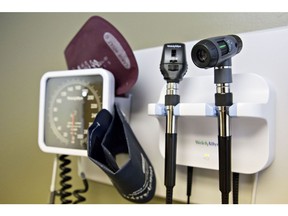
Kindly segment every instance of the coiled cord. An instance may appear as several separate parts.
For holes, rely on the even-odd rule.
[[[78,166],[80,170],[80,176],[82,180],[84,187],[83,189],[77,189],[73,191],[73,195],[76,199],[74,202],[70,199],[69,198],[72,194],[72,193],[67,190],[72,189],[72,185],[68,183],[72,178],[69,174],[71,170],[72,169],[67,166],[71,163],[71,160],[67,158],[69,156],[67,155],[57,155],[55,158],[53,163],[52,178],[50,189],[50,196],[49,203],[51,204],[55,204],[55,196],[59,196],[62,203],[63,204],[72,204],[70,203],[77,204],[86,201],[86,199],[82,194],[88,191],[89,185],[88,187],[88,182],[87,180],[80,164],[80,160],[78,160]],[[59,182],[61,186],[61,189],[57,191],[55,187],[56,176],[57,170],[57,163],[58,159],[60,162],[59,167],[60,171],[59,175],[61,178],[60,182]]]
[[[59,190],[60,197],[62,204],[68,204],[72,203],[72,200],[68,199],[72,194],[72,193],[66,190],[70,189],[72,186],[72,185],[68,183],[72,178],[69,174],[71,172],[71,168],[68,167],[68,166],[71,162],[72,161],[67,158],[69,156],[67,155],[62,155],[58,156],[58,158],[61,163],[60,163],[59,167],[61,171],[60,174],[61,179],[60,183],[61,187],[60,192]]]
[[[73,192],[73,196],[77,198],[76,199],[73,203],[74,204],[76,204],[86,201],[86,198],[79,194],[81,194],[87,192],[89,187],[88,186],[88,182],[86,178],[84,173],[82,172],[81,171],[80,175],[82,179],[84,185],[84,189],[78,189]]]

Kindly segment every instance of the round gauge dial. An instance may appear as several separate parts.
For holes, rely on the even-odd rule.
[[[46,142],[51,146],[78,149],[87,149],[87,140],[88,128],[93,122],[97,114],[102,108],[102,92],[101,80],[92,80],[87,77],[86,79],[60,78],[48,80],[48,86],[50,83],[50,90],[47,101],[48,107],[47,117],[49,125],[46,126],[47,135],[46,138]],[[58,86],[55,88],[52,86]]]

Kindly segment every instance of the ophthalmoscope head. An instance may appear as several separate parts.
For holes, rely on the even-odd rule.
[[[183,78],[187,71],[188,66],[187,65],[186,57],[185,44],[181,43],[167,43],[169,44],[164,44],[160,66],[160,70],[166,81],[169,82],[179,83]]]

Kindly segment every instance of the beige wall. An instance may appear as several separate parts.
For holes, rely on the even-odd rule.
[[[1,123],[0,136],[1,140],[0,163],[1,176],[0,181],[0,203],[47,203],[49,198],[49,192],[54,155],[41,152],[37,146],[38,120],[39,86],[40,77],[47,71],[56,70],[65,70],[66,68],[63,52],[69,42],[90,16],[99,15],[108,20],[121,31],[134,50],[163,45],[167,42],[177,41],[182,42],[196,40],[211,36],[252,31],[256,30],[288,25],[288,13],[1,13],[0,18],[0,97],[1,101],[0,112]],[[127,203],[116,191],[113,187],[103,185],[90,181],[90,190],[86,195],[87,203]],[[73,184],[76,188],[81,186],[81,182],[76,172],[76,158],[72,156],[73,174]],[[156,198],[150,203],[164,203],[163,199]]]

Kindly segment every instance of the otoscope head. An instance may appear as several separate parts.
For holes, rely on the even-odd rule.
[[[179,83],[183,78],[187,71],[187,64],[186,57],[185,44],[181,43],[167,43],[169,44],[164,44],[160,66],[160,70],[164,78],[167,82],[174,82]]]
[[[240,52],[242,48],[242,41],[240,37],[236,35],[229,35],[225,36],[222,36],[205,39],[198,42],[192,49],[191,54],[192,60],[197,67],[202,68],[208,68],[215,67],[220,65],[224,62]]]

